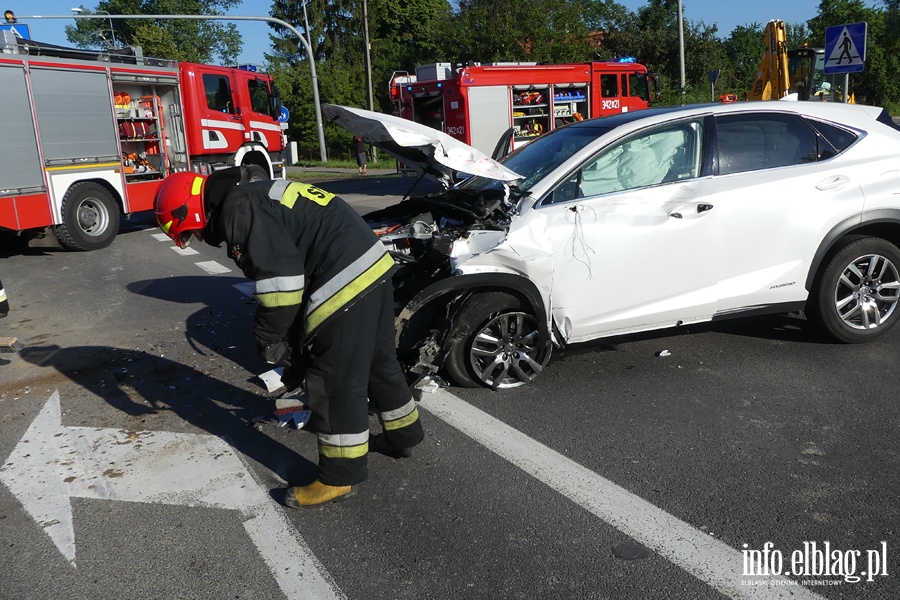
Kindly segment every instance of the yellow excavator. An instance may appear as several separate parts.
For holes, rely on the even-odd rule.
[[[791,87],[788,70],[788,61],[785,25],[783,21],[771,20],[764,29],[765,45],[765,53],[759,68],[757,76],[748,97],[749,100],[776,100],[787,96]]]
[[[832,77],[824,75],[824,48],[811,48],[787,49],[787,40],[785,24],[779,20],[771,20],[764,29],[765,43],[765,53],[755,81],[748,95],[748,100],[777,100],[796,93],[799,100],[826,101],[840,101],[841,99]],[[848,102],[854,103],[852,94]]]

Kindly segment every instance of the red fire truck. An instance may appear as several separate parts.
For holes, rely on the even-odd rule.
[[[629,58],[585,63],[552,65],[532,63],[508,63],[472,64],[453,69],[448,62],[417,66],[415,75],[395,71],[389,84],[394,114],[430,126],[491,155],[499,139],[510,128],[514,129],[513,146],[520,145],[541,134],[569,122],[650,107],[657,80],[644,66]]]
[[[284,143],[278,94],[271,77],[248,70],[144,58],[139,48],[89,53],[13,37],[10,32],[0,32],[0,99],[4,120],[0,150],[0,230],[31,234],[52,227],[61,244],[67,249],[92,250],[110,245],[117,233],[121,216],[152,209],[155,195],[163,179],[174,172],[189,170],[207,173],[230,166],[250,166],[259,178],[284,177]]]

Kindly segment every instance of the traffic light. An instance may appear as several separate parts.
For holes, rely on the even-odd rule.
[[[17,20],[12,10],[6,10],[4,13],[5,21],[9,24],[13,24],[17,23]]]

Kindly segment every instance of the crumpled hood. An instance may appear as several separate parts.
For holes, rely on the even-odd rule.
[[[395,157],[407,166],[434,177],[448,187],[452,184],[455,173],[459,172],[507,182],[524,178],[475,149],[437,130],[406,119],[356,108],[329,104],[324,104],[322,109],[327,118],[372,145]]]

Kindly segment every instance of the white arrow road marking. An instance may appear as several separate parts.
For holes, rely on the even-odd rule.
[[[536,441],[517,430],[445,391],[422,394],[420,405],[447,423],[632,538],[651,549],[728,597],[738,599],[782,599],[825,600],[820,596],[783,577],[771,576],[761,577],[743,576],[743,559],[741,553],[673,516],[594,472]]]
[[[20,501],[25,509],[50,537],[63,555],[75,567],[75,542],[70,497],[220,508],[239,511],[245,519],[244,526],[283,592],[289,599],[344,598],[342,593],[284,514],[283,510],[260,484],[233,448],[221,438],[207,435],[62,426],[59,394],[57,390],[49,399],[0,470],[0,479]]]

